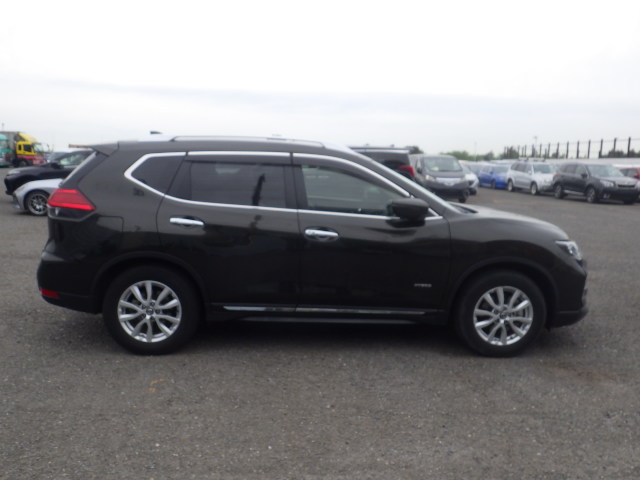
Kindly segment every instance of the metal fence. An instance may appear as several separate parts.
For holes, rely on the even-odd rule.
[[[602,139],[594,141],[590,140],[585,141],[544,143],[535,143],[527,145],[506,146],[502,155],[506,158],[527,158],[532,157],[550,159],[563,159],[616,158],[636,158],[640,157],[640,138],[626,137],[628,138],[615,138],[611,140],[606,140]]]

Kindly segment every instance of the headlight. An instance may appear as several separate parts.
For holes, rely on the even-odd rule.
[[[614,183],[609,181],[603,180],[601,180],[601,183],[604,187],[609,188],[614,187],[615,185]]]
[[[564,251],[577,260],[580,261],[583,259],[581,251],[579,247],[575,241],[567,240],[563,240],[561,241],[556,241],[556,244]]]
[[[437,180],[434,176],[426,174],[425,176],[425,180],[429,181],[436,182]]]
[[[461,177],[457,180],[460,182],[467,182],[467,178],[464,176]]]

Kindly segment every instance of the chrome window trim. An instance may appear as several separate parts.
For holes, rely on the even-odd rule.
[[[387,221],[388,220],[396,220],[401,217],[391,216],[377,215],[365,214],[351,213],[337,212],[321,210],[315,210],[299,209],[298,212],[308,214],[331,215],[347,217],[359,218],[380,219]],[[425,217],[425,221],[437,220],[443,218],[440,214],[435,216]]]
[[[294,153],[294,159],[302,159],[307,158],[314,159],[327,160],[357,168],[366,174],[374,176],[379,180],[386,184],[406,198],[410,198],[412,195],[408,192],[399,186],[378,173],[354,162],[334,156],[315,154],[306,154]]]
[[[150,158],[157,157],[184,156],[225,155],[231,154],[236,155],[257,155],[286,157],[292,154],[284,152],[226,151],[211,151],[181,152],[162,152],[146,154],[142,156],[131,165],[124,173],[125,178],[142,188],[167,199],[191,205],[208,206],[223,208],[232,208],[249,210],[301,213],[323,215],[334,215],[344,217],[392,220],[400,217],[389,216],[338,212],[321,210],[312,210],[288,208],[205,202],[184,199],[167,194],[157,190],[147,184],[136,179],[132,174],[138,167]],[[297,158],[325,159],[350,166],[354,166],[366,173],[373,175],[392,187],[402,195],[411,198],[411,194],[379,174],[353,162],[333,156],[314,154],[293,154]],[[425,221],[443,219],[441,215],[425,217]]]
[[[273,207],[259,206],[235,204],[218,203],[198,201],[183,199],[166,194],[163,196],[167,199],[170,199],[174,201],[192,205],[219,207],[233,208],[247,210],[269,211],[282,212],[290,212],[297,213],[299,210],[293,208]]]

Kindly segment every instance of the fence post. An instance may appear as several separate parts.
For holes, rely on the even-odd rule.
[[[598,153],[598,158],[602,158],[603,150],[603,139],[601,139],[600,146],[599,155]]]
[[[560,145],[558,141],[557,146],[556,153],[556,157],[557,159],[561,158],[559,156],[559,145]]]
[[[613,154],[615,155],[617,142],[617,138],[618,137],[614,138],[613,150]]]
[[[627,153],[627,157],[631,156],[630,155],[631,143],[631,137],[629,137],[628,142]]]
[[[576,158],[579,159],[580,157],[580,141],[577,141],[577,143]]]
[[[566,153],[566,157],[568,160],[569,156],[569,144],[570,146],[569,142],[567,142]]]
[[[590,157],[591,141],[590,139],[588,142],[588,148],[587,157],[585,158],[589,159]]]

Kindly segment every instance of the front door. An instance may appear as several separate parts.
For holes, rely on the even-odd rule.
[[[356,313],[381,313],[398,311],[419,313],[440,307],[448,278],[450,265],[449,227],[447,221],[435,213],[420,224],[408,225],[392,215],[390,204],[393,200],[408,197],[408,193],[385,178],[369,170],[333,157],[306,155],[294,155],[294,169],[299,207],[299,223],[302,240],[299,311],[340,311]]]

